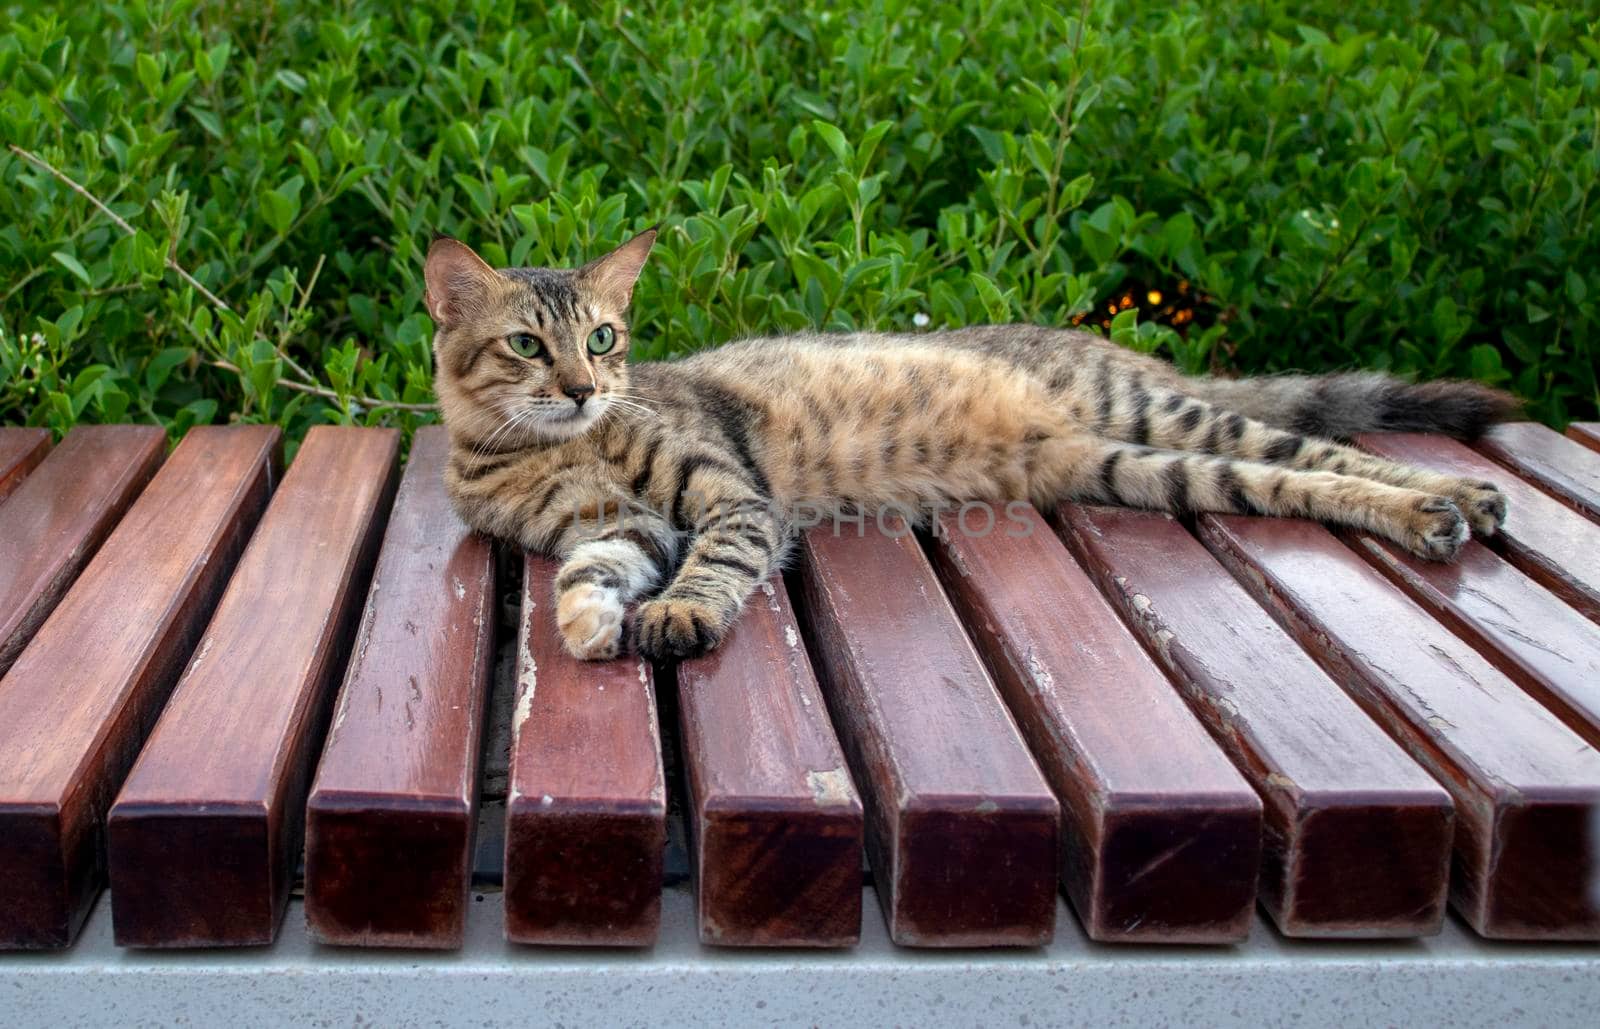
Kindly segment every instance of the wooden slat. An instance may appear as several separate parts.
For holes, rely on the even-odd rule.
[[[942,517],[932,550],[934,567],[1061,802],[1063,814],[1062,882],[1091,938],[1104,941],[1191,943],[1242,941],[1253,917],[1261,848],[1262,810],[1259,798],[1229,762],[1094,585],[1033,508],[1014,508],[993,521],[977,510]]]
[[[1346,538],[1379,569],[1437,619],[1468,641],[1589,743],[1600,747],[1600,628],[1478,542],[1469,542],[1451,563],[1420,559],[1391,542],[1363,535]]]
[[[1452,474],[1495,483],[1506,495],[1509,509],[1506,523],[1490,544],[1514,564],[1590,618],[1600,621],[1600,532],[1594,523],[1461,443],[1443,437],[1408,434],[1377,434],[1360,437],[1359,443],[1366,449],[1391,459]]]
[[[1592,450],[1600,451],[1600,422],[1574,422],[1569,425],[1567,431],[1568,436]]]
[[[49,431],[42,428],[0,427],[0,503],[4,500],[45,457],[50,450],[51,436]]]
[[[652,671],[648,663],[632,656],[605,662],[582,662],[565,653],[555,624],[552,586],[557,564],[532,554],[525,559],[507,810],[504,873],[506,936],[515,943],[648,946],[658,937],[666,828],[666,791]]]
[[[249,945],[271,943],[283,915],[303,836],[306,788],[356,626],[394,488],[399,435],[394,430],[318,427],[310,430],[248,547],[179,683],[108,816],[109,868],[115,938],[119,945],[149,947]]]
[[[1283,933],[1293,936],[1415,936],[1436,933],[1442,924],[1453,826],[1451,797],[1399,749],[1277,625],[1183,527],[1169,516],[1114,508],[1063,505],[1056,514],[1064,539],[1170,675],[1198,715],[1260,794],[1265,806],[1264,858],[1260,885],[1263,905]]]
[[[157,468],[165,453],[165,433],[155,426],[116,425],[75,427],[0,507],[0,674],[4,674]]]
[[[801,571],[807,632],[821,685],[866,806],[868,850],[880,901],[894,942],[918,946],[1038,945],[1050,941],[1055,926],[1059,807],[1030,755],[1017,728],[943,593],[915,538],[903,528],[882,529],[869,519],[860,536],[853,524],[814,528],[805,538]]]
[[[1600,844],[1588,832],[1600,811],[1600,752],[1595,751],[1482,657],[1387,582],[1383,576],[1321,526],[1304,520],[1205,516],[1198,527],[1202,539],[1365,709],[1451,792],[1456,804],[1457,830],[1450,899],[1460,914],[1483,936],[1518,939],[1600,939],[1600,899],[1593,894],[1593,870],[1600,865]]]
[[[729,635],[713,654],[683,663],[678,670],[678,707],[689,801],[699,936],[704,943],[746,946],[848,946],[858,942],[861,925],[863,812],[860,800],[829,719],[781,578],[775,576],[751,599]]]
[[[191,431],[121,521],[0,684],[0,947],[64,946],[72,941],[104,879],[104,818],[114,795],[157,716],[267,502],[275,475],[279,433],[274,427],[200,427]]]
[[[467,528],[453,512],[442,481],[450,444],[442,426],[417,431],[367,599],[366,610],[307,807],[305,910],[309,930],[320,942],[360,946],[458,947],[463,943],[477,808],[477,778],[493,651],[495,594],[492,544]]]
[[[1600,454],[1538,423],[1519,422],[1497,425],[1478,441],[1477,449],[1592,519],[1600,521]]]

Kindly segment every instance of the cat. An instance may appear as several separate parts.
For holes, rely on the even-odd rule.
[[[562,560],[555,582],[556,620],[567,651],[581,659],[611,659],[630,644],[648,659],[683,658],[707,652],[724,637],[751,591],[779,568],[793,539],[797,507],[910,510],[965,500],[1107,503],[1173,512],[1225,512],[1307,517],[1377,533],[1428,559],[1449,560],[1473,534],[1492,535],[1505,521],[1506,499],[1492,484],[1395,464],[1334,441],[1370,430],[1426,431],[1470,439],[1515,409],[1511,396],[1471,382],[1405,383],[1369,372],[1231,380],[1183,375],[1166,363],[1083,332],[1022,325],[986,326],[916,334],[809,334],[735,342],[676,361],[627,363],[632,290],[656,235],[652,228],[579,269],[491,268],[464,243],[441,236],[427,254],[425,303],[435,324],[436,392],[453,447],[444,478],[455,508],[471,527]]]

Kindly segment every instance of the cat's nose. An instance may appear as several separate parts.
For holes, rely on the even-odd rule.
[[[587,399],[595,393],[595,386],[591,384],[575,384],[562,387],[563,392],[568,398],[572,399],[577,407],[581,408]]]

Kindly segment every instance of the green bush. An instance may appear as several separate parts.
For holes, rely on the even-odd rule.
[[[911,328],[1010,319],[1099,327],[1131,346],[1162,350],[1189,371],[1382,366],[1413,376],[1471,376],[1513,388],[1549,422],[1596,414],[1600,229],[1590,204],[1600,172],[1600,52],[1594,7],[1418,4],[1125,2],[1068,11],[1012,0],[767,5],[749,0],[568,6],[284,0],[268,5],[138,1],[7,6],[0,70],[0,420],[65,428],[85,420],[273,421],[296,437],[318,421],[414,425],[430,418],[430,328],[421,303],[421,256],[434,232],[460,236],[499,264],[572,264],[659,220],[667,226],[636,296],[640,356],[676,355],[745,334],[815,327]]]

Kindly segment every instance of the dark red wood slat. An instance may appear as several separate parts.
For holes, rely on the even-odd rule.
[[[5,673],[158,467],[165,453],[165,434],[158,426],[78,426],[49,454],[0,507],[0,675]]]
[[[321,942],[345,945],[448,948],[463,944],[477,809],[477,779],[493,651],[495,592],[493,550],[489,540],[470,531],[453,512],[442,481],[450,443],[442,426],[417,431],[370,588],[360,630],[307,807],[305,910],[310,933]]]
[[[1350,542],[1429,613],[1479,649],[1493,663],[1593,745],[1600,746],[1600,628],[1478,542],[1469,542],[1452,563],[1435,562],[1415,557],[1393,543],[1367,536],[1350,536]]]
[[[1600,560],[1596,560],[1600,534],[1592,522],[1461,443],[1441,437],[1412,434],[1377,434],[1360,437],[1359,443],[1371,452],[1405,463],[1494,483],[1506,494],[1509,510],[1506,522],[1491,544],[1514,564],[1590,618],[1600,621]]]
[[[804,539],[801,573],[807,631],[819,679],[866,807],[868,850],[879,897],[894,942],[916,946],[1038,945],[1053,938],[1060,810],[1016,726],[944,595],[915,538],[903,526],[886,530],[868,522],[860,535],[850,523],[813,529]]]
[[[863,809],[805,651],[781,576],[762,584],[723,643],[710,655],[683,663],[678,670],[678,706],[690,812],[699,935],[704,943],[745,946],[849,946],[858,942],[861,926]]]
[[[33,469],[44,460],[50,449],[51,433],[44,428],[0,427],[0,503],[13,492]]]
[[[530,944],[649,946],[658,937],[666,828],[666,789],[652,671],[648,663],[631,656],[605,662],[582,662],[565,653],[555,623],[552,584],[558,565],[530,554],[525,561],[506,823],[504,894],[507,939]]]
[[[267,502],[277,462],[279,433],[274,427],[200,427],[191,431],[121,521],[0,684],[0,947],[64,946],[72,941],[104,879],[104,818],[116,791],[157,716]]]
[[[1477,449],[1592,519],[1600,521],[1600,454],[1538,423],[1519,422],[1497,425],[1478,441]]]
[[[1146,645],[1264,801],[1265,836],[1260,899],[1282,932],[1292,936],[1415,936],[1435,933],[1442,926],[1453,825],[1451,797],[1414,762],[1283,632],[1183,526],[1169,516],[1114,508],[1063,505],[1055,515],[1064,539]]]
[[[934,566],[1061,802],[1063,814],[1062,882],[1091,938],[1103,941],[1191,943],[1242,941],[1253,917],[1261,852],[1261,801],[1211,739],[1138,642],[1035,510],[1012,507],[1002,519],[974,511],[943,516],[931,548]]]
[[[1473,650],[1435,621],[1320,525],[1302,520],[1204,516],[1198,529],[1203,540],[1366,710],[1450,791],[1456,803],[1457,831],[1450,898],[1458,911],[1482,936],[1516,939],[1600,939],[1600,908],[1591,889],[1600,847],[1588,831],[1600,812],[1600,755]]]
[[[303,837],[305,801],[312,763],[322,744],[334,691],[353,637],[394,489],[399,436],[392,430],[325,427],[311,429],[254,535],[165,710],[130,773],[107,819],[114,936],[118,945],[148,947],[229,946],[271,943],[283,916]]]
[[[1600,422],[1574,422],[1569,425],[1567,431],[1568,437],[1573,439],[1592,450],[1600,451]]]

